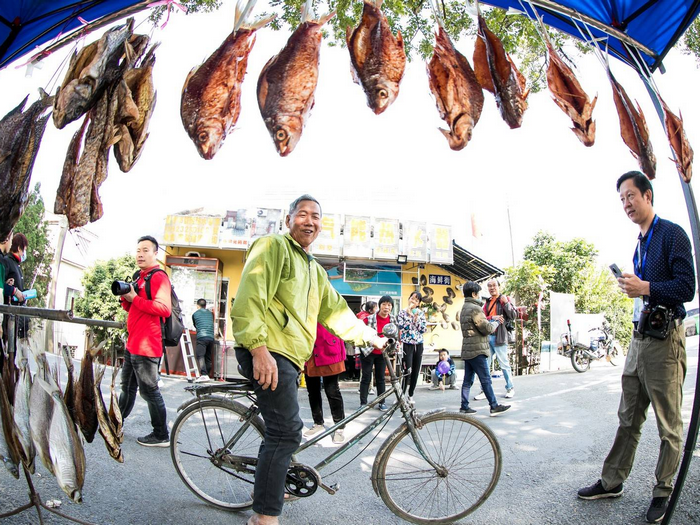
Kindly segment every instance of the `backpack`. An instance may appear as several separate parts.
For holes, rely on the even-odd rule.
[[[161,318],[161,327],[163,346],[177,346],[184,332],[185,328],[182,318],[182,311],[179,300],[171,283],[171,315],[165,319]],[[152,300],[150,284],[150,280],[153,274],[157,272],[162,272],[168,274],[163,270],[158,268],[151,271],[144,276],[144,280],[147,299]],[[139,278],[140,270],[134,274],[133,280],[134,282]]]

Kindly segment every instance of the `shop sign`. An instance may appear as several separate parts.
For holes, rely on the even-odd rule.
[[[283,210],[279,209],[261,208],[254,209],[254,219],[252,227],[252,232],[251,241],[259,237],[269,234],[279,233],[281,221],[283,216]]]
[[[380,296],[387,295],[393,297],[401,297],[401,267],[386,265],[351,265],[341,264],[337,265],[323,265],[327,272],[329,280],[336,291],[341,295],[358,296]]]
[[[167,215],[163,239],[163,244],[170,245],[208,247],[217,247],[219,238],[219,230],[221,223],[221,217],[181,215]]]
[[[429,274],[428,281],[429,285],[434,285],[451,286],[451,276],[447,275],[441,275]]]
[[[430,263],[447,264],[453,264],[453,251],[451,230],[451,226],[433,224],[431,226],[430,241]]]
[[[428,247],[427,243],[428,237],[428,229],[426,222],[407,221],[404,224],[404,251],[409,261],[420,262],[428,262]]]
[[[369,216],[358,216],[346,215],[344,229],[343,256],[348,257],[354,257],[371,258],[372,254],[371,243],[371,220]]]
[[[322,230],[312,246],[312,253],[315,255],[325,255],[340,256],[341,252],[341,237],[340,232],[341,224],[341,216],[338,214],[325,214],[322,219]]]
[[[247,249],[250,241],[251,222],[247,215],[247,209],[240,209],[232,211],[227,211],[222,224],[219,239],[219,245],[223,248],[232,248]]]
[[[374,223],[374,259],[387,259],[395,261],[399,252],[399,223],[398,219],[387,219],[375,218]]]

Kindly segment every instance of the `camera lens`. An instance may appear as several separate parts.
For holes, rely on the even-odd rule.
[[[658,311],[653,311],[649,319],[649,325],[654,329],[662,329],[664,324],[664,314]]]
[[[126,282],[115,280],[111,286],[111,291],[113,295],[118,296],[124,295],[130,292],[131,288],[131,284]]]

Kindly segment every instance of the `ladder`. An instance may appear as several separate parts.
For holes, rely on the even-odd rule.
[[[180,343],[183,361],[184,366],[188,382],[191,382],[200,377],[196,356],[193,346],[189,330],[185,329],[183,335],[180,340]]]

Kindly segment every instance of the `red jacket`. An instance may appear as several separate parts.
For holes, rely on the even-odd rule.
[[[170,282],[166,274],[162,272],[155,272],[150,279],[150,288],[152,300],[148,300],[145,288],[144,276],[153,269],[160,266],[155,266],[141,271],[138,280],[138,292],[132,303],[121,299],[122,307],[128,312],[127,325],[128,336],[126,347],[131,354],[149,357],[162,357],[163,349],[161,326],[161,319],[169,316],[171,312],[171,306],[170,302],[171,292]]]

